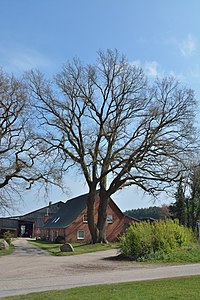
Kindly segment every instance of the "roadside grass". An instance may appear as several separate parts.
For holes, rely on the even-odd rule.
[[[52,255],[57,256],[66,256],[93,252],[114,249],[119,249],[119,243],[103,244],[94,244],[74,243],[72,244],[74,248],[74,252],[61,252],[60,249],[61,244],[57,244],[44,241],[28,241],[46,251]],[[150,260],[145,260],[140,262],[149,263],[196,263],[200,262],[200,244],[198,243],[193,245],[189,248],[182,248],[176,251],[171,252],[166,254],[167,253],[162,253],[158,254]],[[121,260],[125,259],[123,257],[117,256],[116,259]]]
[[[15,250],[14,246],[11,244],[9,248],[7,249],[0,250],[0,256],[7,255],[13,253]],[[3,240],[4,239],[0,239],[0,244]]]
[[[198,243],[190,247],[185,248],[181,248],[177,250],[175,250],[166,254],[160,253],[160,257],[158,252],[157,257],[156,256],[150,260],[145,261],[145,263],[173,263],[177,264],[186,263],[199,263],[200,261],[200,244]]]
[[[105,285],[100,285],[76,288],[58,291],[53,291],[34,293],[19,296],[5,297],[1,299],[8,300],[75,300],[79,299],[84,300],[110,300],[108,299],[117,300],[122,300],[120,299],[129,300],[153,300],[186,299],[199,300],[200,290],[200,276],[194,276],[190,277],[184,277],[168,279],[154,280],[135,282],[124,283]]]
[[[81,254],[94,252],[108,250],[115,249],[119,247],[119,243],[99,244],[77,243],[72,243],[73,249],[74,247],[74,252],[61,252],[60,249],[61,244],[50,243],[50,242],[38,240],[39,241],[27,240],[31,243],[37,246],[46,251],[52,255],[57,256],[65,256]]]

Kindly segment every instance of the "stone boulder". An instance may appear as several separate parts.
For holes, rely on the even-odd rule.
[[[0,250],[8,249],[9,248],[9,244],[5,241],[7,240],[3,240],[0,244]]]
[[[64,245],[60,246],[61,253],[62,252],[74,252],[74,250],[73,246],[69,243],[65,243]]]

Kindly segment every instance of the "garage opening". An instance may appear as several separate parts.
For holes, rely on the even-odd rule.
[[[22,237],[31,237],[29,238],[33,237],[33,232],[34,222],[22,220],[20,220],[19,223],[19,236]]]

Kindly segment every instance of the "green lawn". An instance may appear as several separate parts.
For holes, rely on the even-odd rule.
[[[104,244],[92,244],[76,243],[72,243],[73,249],[74,247],[74,252],[61,252],[60,249],[61,244],[49,243],[50,242],[40,241],[28,241],[31,243],[37,246],[53,255],[58,256],[64,256],[80,254],[93,252],[107,250],[118,248],[119,244],[118,243]]]
[[[66,256],[86,253],[98,251],[100,251],[112,249],[119,248],[119,244],[117,243],[105,244],[90,244],[76,243],[72,244],[74,248],[75,252],[68,252],[70,253],[60,251],[60,244],[56,244],[43,241],[28,241],[48,252],[52,255],[57,256]],[[154,258],[154,259],[146,261],[143,262],[146,263],[196,263],[200,262],[200,247],[199,242],[198,244],[194,245],[190,248],[180,249],[167,254],[161,255],[161,257]]]
[[[179,278],[156,280],[137,282],[125,283],[106,285],[101,285],[77,288],[60,291],[54,291],[35,293],[27,294],[29,295],[1,298],[8,300],[53,300],[78,300],[76,299],[85,300],[108,300],[110,299],[115,300],[119,300],[123,299],[126,300],[167,300],[171,299],[178,300],[176,299],[187,300],[189,299],[194,300],[200,300],[200,276],[194,276],[192,277]]]

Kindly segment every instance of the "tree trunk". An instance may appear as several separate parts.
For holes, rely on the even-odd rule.
[[[190,227],[190,211],[189,198],[187,197],[185,201],[186,203],[186,225],[189,229]]]
[[[92,242],[93,244],[97,243],[97,229],[94,218],[95,207],[96,189],[97,188],[91,187],[89,193],[87,203],[87,209],[88,225],[90,233],[92,238]]]
[[[97,224],[98,234],[98,242],[101,243],[107,243],[106,234],[107,215],[107,209],[109,198],[105,190],[104,189],[100,189],[99,195],[100,199],[100,202],[98,210],[98,220]]]

